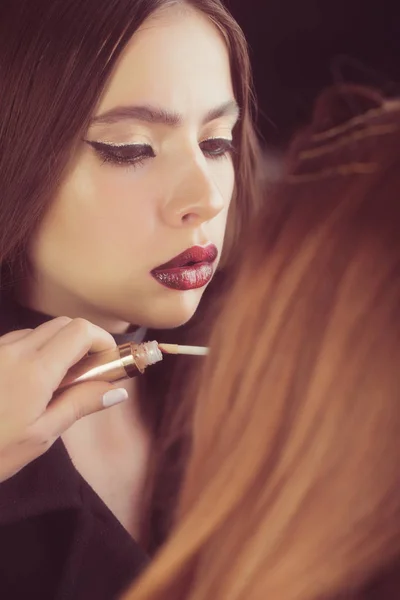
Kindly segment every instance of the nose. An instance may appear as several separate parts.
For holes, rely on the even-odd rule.
[[[168,226],[177,228],[186,227],[194,228],[215,218],[225,207],[225,199],[208,173],[206,164],[202,164],[195,158],[190,164],[182,165],[171,172],[170,176],[172,180],[170,193],[165,195],[161,210],[162,219]]]

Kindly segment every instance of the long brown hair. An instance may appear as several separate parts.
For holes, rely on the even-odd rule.
[[[239,27],[219,0],[1,0],[0,6],[0,256],[1,288],[12,287],[16,278],[22,276],[26,265],[26,246],[52,200],[75,148],[85,129],[120,55],[131,37],[147,17],[159,8],[173,4],[190,5],[207,15],[219,29],[229,48],[234,91],[242,116],[234,132],[236,181],[234,197],[229,215],[223,262],[227,269],[230,252],[241,232],[257,209],[258,201],[257,169],[258,145],[252,124],[254,108],[251,73],[245,38]],[[167,361],[158,370],[152,381],[144,380],[143,411],[150,420],[155,436],[167,440],[170,427],[170,415],[165,397],[171,377],[171,366]],[[149,502],[160,506],[151,512],[152,527],[158,533],[148,535],[148,544],[155,547],[164,536],[169,522],[168,513],[174,502],[175,490],[170,503],[166,502],[164,488],[172,479],[162,480],[162,476],[168,472],[168,458],[161,464],[168,441],[155,449],[159,465],[148,491]],[[218,283],[216,279],[202,305],[202,311],[218,291]],[[173,398],[175,410],[180,401],[177,392]],[[185,328],[177,334],[183,338],[188,334]],[[182,368],[178,359],[174,365],[178,371]]]
[[[211,337],[211,354],[205,366],[196,402],[193,424],[194,437],[180,501],[178,521],[169,542],[125,600],[318,600],[330,598],[362,598],[362,589],[400,555],[400,234],[400,102],[384,102],[376,91],[354,89],[325,94],[318,103],[313,126],[295,141],[289,158],[290,170],[265,212],[251,232],[237,278]],[[349,115],[359,106],[363,113],[349,120]]]

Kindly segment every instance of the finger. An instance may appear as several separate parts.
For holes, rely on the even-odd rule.
[[[24,350],[30,351],[35,350],[39,350],[55,335],[73,320],[65,316],[61,316],[50,320],[31,330],[30,335],[25,338],[22,338],[21,342],[21,346],[24,345]]]
[[[0,337],[0,346],[13,343],[25,338],[32,332],[32,329],[23,329],[21,330],[16,330],[8,333]]]
[[[116,344],[112,336],[104,330],[86,320],[77,318],[73,320],[59,331],[45,343],[39,352],[39,356],[52,378],[55,390],[68,370],[72,366],[90,351],[97,352],[114,349]]]
[[[55,439],[61,435],[78,420],[93,413],[103,410],[127,400],[128,394],[124,388],[117,388],[108,383],[98,382],[89,382],[73,386],[58,396],[49,406],[38,422],[39,428],[47,434],[51,439]]]

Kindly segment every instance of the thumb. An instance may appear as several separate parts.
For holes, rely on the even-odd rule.
[[[50,438],[57,438],[81,418],[125,401],[128,397],[128,393],[125,388],[118,388],[108,383],[102,382],[88,382],[73,386],[61,394],[54,400],[50,403],[47,409],[41,418],[41,428],[46,431]]]

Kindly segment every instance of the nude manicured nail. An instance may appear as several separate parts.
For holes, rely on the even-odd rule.
[[[104,394],[103,399],[103,407],[109,407],[118,404],[124,401],[128,398],[128,392],[123,388],[120,388],[111,390]]]

